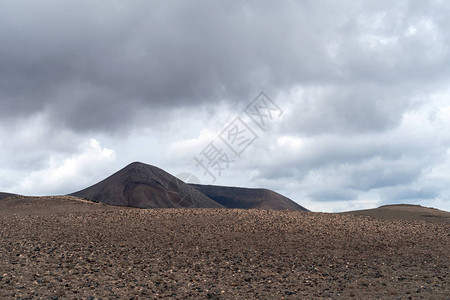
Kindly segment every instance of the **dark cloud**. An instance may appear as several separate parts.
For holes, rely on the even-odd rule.
[[[2,111],[17,115],[30,114],[51,106],[54,119],[78,130],[113,130],[126,124],[130,119],[117,117],[125,112],[131,116],[143,106],[158,109],[212,102],[225,98],[233,102],[250,98],[263,88],[274,93],[289,89],[296,85],[344,85],[344,89],[325,102],[331,114],[350,114],[349,118],[355,120],[349,127],[387,127],[397,116],[394,111],[387,114],[383,109],[384,103],[399,105],[398,96],[408,88],[403,81],[432,76],[444,72],[441,66],[448,61],[448,52],[438,50],[448,44],[448,36],[442,16],[445,12],[422,5],[414,4],[395,7],[372,3],[365,7],[354,4],[343,4],[307,2],[275,4],[270,1],[241,3],[195,1],[189,4],[181,1],[173,1],[156,4],[144,1],[135,1],[124,4],[87,1],[72,3],[68,1],[45,1],[34,3],[5,1],[1,5],[0,38],[2,42],[0,53]],[[429,39],[404,36],[407,29],[423,19],[424,24],[415,31]],[[375,87],[361,88],[357,82],[373,83]],[[387,86],[391,89],[383,95],[378,92]],[[427,16],[431,13],[437,16],[428,22]],[[354,110],[346,111],[347,105],[353,105]],[[348,119],[341,116],[336,122]],[[80,126],[80,115],[85,122]]]

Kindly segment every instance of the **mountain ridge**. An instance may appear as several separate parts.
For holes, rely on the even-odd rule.
[[[261,188],[251,188],[224,186],[211,185],[193,184],[189,184],[210,198],[222,205],[228,208],[249,209],[262,209],[285,210],[310,211],[292,200],[272,190]]]

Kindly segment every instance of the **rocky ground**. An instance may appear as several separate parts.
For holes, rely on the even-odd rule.
[[[353,298],[360,299],[450,299],[450,224],[414,220],[383,220],[362,216],[279,211],[208,209],[168,209],[152,210],[121,208],[81,202],[73,199],[31,198],[22,200],[4,200],[0,204],[0,299],[137,299],[156,298],[245,299]]]

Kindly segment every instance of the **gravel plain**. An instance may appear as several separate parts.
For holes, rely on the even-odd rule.
[[[71,197],[46,197],[6,200],[0,201],[0,299],[142,299],[163,298],[186,299],[348,299],[450,299],[450,224],[415,220],[382,220],[370,217],[350,215],[260,210],[204,209],[138,209],[109,206],[78,201]]]

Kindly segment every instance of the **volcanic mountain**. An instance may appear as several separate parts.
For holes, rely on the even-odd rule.
[[[301,206],[290,199],[282,195],[270,190],[264,189],[245,188],[209,185],[189,184],[207,196],[225,207],[229,208],[252,209],[262,209],[285,210],[308,211],[307,209]]]
[[[287,210],[308,211],[293,201],[275,192],[269,190],[205,185],[187,184],[159,168],[146,164],[135,162],[100,182],[92,186],[69,195],[89,200],[113,205],[143,208],[175,208],[179,207],[202,208],[226,208]]]
[[[223,206],[212,200],[187,184],[159,168],[146,164],[135,162],[100,182],[83,190],[76,192],[70,195],[90,200],[113,205],[143,208],[172,208],[181,207],[204,208],[223,208]]]

